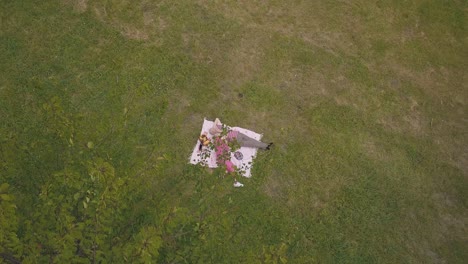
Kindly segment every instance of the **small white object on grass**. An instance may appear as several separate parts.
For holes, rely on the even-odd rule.
[[[245,186],[241,183],[237,181],[235,181],[233,185],[235,187],[242,187]]]

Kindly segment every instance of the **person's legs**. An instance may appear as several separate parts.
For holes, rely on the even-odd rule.
[[[242,147],[249,147],[263,149],[263,150],[267,149],[268,145],[268,144],[261,142],[250,137],[246,135],[239,132],[237,136],[237,140]]]

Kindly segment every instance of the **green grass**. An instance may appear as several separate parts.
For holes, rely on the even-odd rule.
[[[348,3],[261,1],[110,1],[4,1],[0,3],[0,142],[1,182],[9,182],[17,199],[18,217],[24,219],[49,175],[64,169],[66,160],[102,158],[114,166],[117,175],[140,185],[136,208],[153,208],[154,212],[137,216],[135,222],[156,223],[169,211],[173,212],[174,226],[160,226],[169,236],[164,237],[159,259],[161,263],[237,263],[268,262],[267,257],[292,263],[460,263],[467,258],[467,212],[468,202],[466,116],[466,1],[355,1]],[[220,171],[213,172],[186,164],[204,117],[220,119],[230,125],[245,127],[264,134],[264,140],[276,142],[273,151],[258,153],[252,178],[242,180],[245,188],[233,189],[231,179],[223,178]]]

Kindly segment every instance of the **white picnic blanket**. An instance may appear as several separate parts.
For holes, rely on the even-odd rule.
[[[236,158],[232,152],[231,156],[231,160],[234,165],[239,168],[242,168],[243,174],[242,176],[250,178],[251,176],[251,165],[257,153],[257,148],[242,147],[238,150],[243,155],[236,155],[243,157],[240,159]],[[248,136],[257,140],[261,139],[262,135],[252,131],[243,128],[237,127],[231,127],[227,126],[232,130],[238,131]],[[190,158],[190,164],[198,164],[201,160],[199,149],[200,142],[198,139]],[[210,141],[212,136],[208,132],[215,122],[204,119],[204,122],[200,134],[206,133]],[[210,168],[214,168],[218,167],[216,161],[216,155],[213,149],[210,154],[210,157],[206,158],[205,162]]]

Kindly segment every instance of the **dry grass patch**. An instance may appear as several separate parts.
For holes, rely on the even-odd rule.
[[[149,39],[149,35],[147,33],[140,29],[127,25],[121,25],[120,28],[121,26],[120,32],[121,30],[122,35],[130,39],[137,40],[147,40]]]
[[[408,107],[403,105],[401,110],[399,112],[389,115],[384,113],[376,122],[381,125],[389,131],[396,133],[403,134],[407,134],[412,135],[416,137],[424,136],[428,136],[430,133],[431,119],[424,114],[419,111],[407,109],[405,108]]]
[[[282,176],[277,173],[273,173],[267,180],[264,184],[263,186],[263,190],[268,197],[277,199],[281,199],[281,198],[284,194],[284,181],[279,179]]]
[[[84,13],[88,8],[88,0],[63,0],[63,2],[67,5],[72,7],[75,12],[80,13]]]
[[[149,42],[154,42],[160,45],[161,39],[158,37],[168,28],[168,21],[162,16],[157,14],[157,5],[149,5],[142,2],[134,5],[131,11],[127,11],[126,4],[118,2],[113,2],[112,4],[104,5],[97,3],[93,3],[93,11],[96,17],[102,22],[109,25],[116,30],[117,30],[125,37],[129,39]]]
[[[371,138],[373,137],[368,137],[367,140],[363,141],[362,144],[364,151],[370,159],[375,159],[379,161],[390,161],[390,157],[388,153]]]
[[[458,161],[457,159],[456,165],[464,174],[467,179],[468,177],[468,147],[465,147],[462,151],[461,155],[458,156]]]
[[[229,52],[226,61],[222,63],[225,65],[224,70],[225,75],[220,78],[224,80],[222,81],[229,83],[235,87],[239,87],[255,78],[261,70],[262,66],[262,62],[264,55],[265,44],[268,43],[267,39],[256,32],[245,32],[237,45],[234,46]]]
[[[198,3],[208,9],[218,13],[230,20],[234,20],[249,29],[265,31],[270,34],[274,33],[278,33],[288,37],[296,37],[301,39],[312,45],[323,48],[333,54],[337,43],[343,43],[343,41],[339,41],[341,34],[338,32],[324,30],[323,23],[319,17],[321,12],[327,8],[319,3],[303,2],[295,3],[294,5],[284,2],[267,3],[263,1],[219,1],[214,3],[211,1],[199,0]]]

